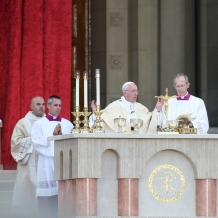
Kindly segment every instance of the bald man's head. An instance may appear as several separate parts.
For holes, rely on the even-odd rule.
[[[34,115],[38,117],[42,117],[45,111],[45,103],[43,98],[39,96],[35,96],[37,97],[33,97],[31,100],[30,108],[31,108]]]

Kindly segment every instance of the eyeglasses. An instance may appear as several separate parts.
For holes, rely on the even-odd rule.
[[[182,85],[178,86],[180,85],[174,87],[179,88],[183,88],[187,86],[187,83],[186,85]]]
[[[130,92],[134,94],[139,94],[139,91],[138,90],[134,90],[130,91],[129,90],[125,90],[125,91],[129,91]]]

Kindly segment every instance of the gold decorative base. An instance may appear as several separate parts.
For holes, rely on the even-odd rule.
[[[176,132],[176,129],[171,127],[172,126],[167,125],[167,126],[159,131],[158,130],[158,134],[179,134],[177,130]]]
[[[197,134],[197,128],[176,128],[176,131],[180,132],[178,133],[181,134]]]
[[[71,134],[76,133],[81,133],[80,129],[73,128],[71,131]]]
[[[105,130],[103,128],[101,129],[94,128],[92,129],[93,133],[105,133]]]

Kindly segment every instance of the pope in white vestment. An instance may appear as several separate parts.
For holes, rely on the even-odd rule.
[[[157,131],[157,121],[158,117],[157,115],[157,111],[160,111],[163,105],[163,101],[158,101],[156,105],[156,108],[151,112],[144,106],[136,101],[139,92],[136,85],[132,82],[127,82],[122,86],[123,95],[120,100],[115,101],[110,104],[103,110],[101,111],[103,112],[101,118],[102,118],[103,126],[105,130],[106,133],[113,133],[118,131],[117,125],[116,127],[114,123],[114,118],[120,118],[118,117],[125,118],[126,120],[126,124],[123,128],[123,131],[129,131],[131,130],[130,119],[134,118],[138,118],[143,120],[143,125],[140,129],[139,132],[140,134],[147,133],[156,133]],[[94,126],[95,115],[93,114],[90,118],[90,127]],[[93,101],[91,106],[94,112],[96,110],[94,102]]]
[[[54,118],[50,115],[48,114],[47,116],[35,122],[32,128],[32,137],[33,145],[35,149],[39,154],[38,164],[37,177],[37,188],[36,195],[39,196],[53,196],[58,194],[58,182],[54,180],[54,141],[48,141],[46,137],[53,136],[53,132],[57,124],[61,124],[62,134],[70,134],[71,131],[73,127],[73,124],[69,121],[63,118],[59,117],[59,116]]]
[[[27,217],[37,217],[38,208],[38,204],[37,199],[35,194],[36,188],[37,176],[36,178],[37,168],[38,156],[33,148],[31,137],[31,129],[34,122],[45,116],[44,112],[45,110],[44,99],[40,97],[34,97],[31,101],[31,108],[34,110],[28,112],[25,117],[19,120],[14,128],[13,133],[11,139],[11,153],[14,159],[17,163],[17,175],[15,184],[14,189],[12,206],[13,208],[13,213],[18,216]]]

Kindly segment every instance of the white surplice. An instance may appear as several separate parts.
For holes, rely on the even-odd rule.
[[[37,155],[34,150],[32,145],[31,138],[31,130],[32,124],[36,121],[42,117],[35,116],[30,110],[24,118],[20,119],[15,126],[13,132],[11,139],[11,153],[13,157],[17,163],[17,175],[13,195],[13,210],[17,215],[21,215],[29,216],[37,213],[38,209],[37,199],[35,195],[37,179],[36,175],[37,169]],[[21,156],[21,148],[23,145],[23,143],[28,143],[30,147],[27,151],[29,158],[26,164],[21,164],[22,159]]]
[[[122,96],[119,100],[115,101],[110,104],[103,110],[101,111],[103,112],[101,117],[103,121],[103,126],[105,130],[106,133],[113,133],[118,131],[118,127],[114,125],[114,118],[120,118],[118,117],[125,118],[126,120],[126,124],[123,128],[123,131],[129,131],[131,130],[130,119],[133,118],[138,118],[143,120],[143,125],[140,129],[139,133],[156,133],[157,129],[157,111],[155,108],[153,112],[149,112],[149,111],[146,107],[141,104],[137,102],[131,103],[133,102],[129,102]],[[90,127],[93,127],[95,119],[96,118],[94,114],[89,119],[90,123]]]
[[[192,125],[193,123],[194,128],[198,128],[197,129],[198,134],[207,134],[208,128],[209,130],[209,125],[207,113],[205,105],[203,100],[192,95],[191,95],[189,99],[190,100],[178,100],[175,98],[173,98],[169,99],[168,104],[169,104],[168,109],[168,119],[171,120],[176,120],[179,115],[188,114],[192,113],[191,118],[193,118]]]
[[[57,195],[58,193],[58,182],[54,180],[54,141],[48,141],[46,137],[53,136],[53,132],[56,126],[60,123],[62,131],[62,134],[69,134],[73,128],[73,124],[69,121],[63,118],[61,118],[61,122],[57,121],[50,121],[45,117],[41,119],[34,123],[31,134],[34,148],[39,154],[38,164],[37,177],[37,190],[36,195],[39,196],[50,196]]]

